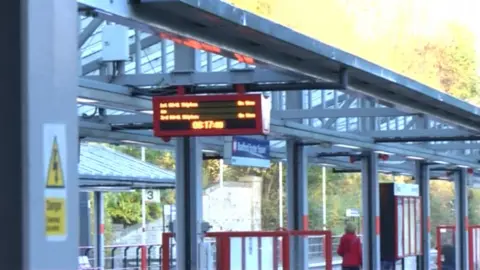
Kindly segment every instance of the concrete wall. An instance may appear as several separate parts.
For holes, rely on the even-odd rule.
[[[204,220],[208,222],[213,226],[212,231],[248,231],[261,229],[261,178],[257,177],[243,177],[237,182],[225,182],[222,188],[218,185],[205,190],[203,197],[203,212]]]
[[[142,240],[142,231],[141,224],[139,224],[125,228],[121,225],[116,225],[114,224],[112,229],[113,233],[113,237],[115,244],[130,245],[140,244]],[[162,220],[160,219],[151,222],[147,224],[146,229],[147,240],[147,244],[161,244],[161,236],[163,229]]]

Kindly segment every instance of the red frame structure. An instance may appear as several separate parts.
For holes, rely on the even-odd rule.
[[[153,110],[153,123],[154,135],[158,137],[170,137],[193,136],[222,136],[245,135],[258,135],[263,134],[262,95],[260,94],[222,94],[220,95],[206,95],[202,96],[188,95],[164,96],[157,96],[152,98]],[[214,129],[196,130],[192,129],[188,130],[172,131],[161,130],[159,126],[159,121],[160,113],[159,104],[165,102],[194,102],[217,101],[237,101],[247,99],[255,101],[256,124],[256,128],[230,129]]]
[[[230,270],[231,265],[230,260],[230,244],[231,238],[241,238],[243,247],[245,243],[244,238],[258,237],[260,244],[263,237],[273,237],[274,246],[272,254],[273,257],[274,267],[281,264],[283,270],[296,270],[294,269],[290,269],[290,238],[295,237],[320,236],[325,236],[325,270],[332,270],[333,265],[332,240],[332,235],[331,231],[307,230],[305,231],[257,231],[235,232],[209,232],[205,234],[205,237],[215,238],[217,244],[216,261],[217,259],[216,268],[218,270]],[[169,269],[170,263],[170,239],[174,235],[171,233],[164,233],[162,236],[162,269]],[[245,270],[245,260],[242,248],[242,263]],[[280,243],[280,251],[276,248],[279,241]],[[280,260],[278,260],[278,255],[280,255]]]
[[[470,225],[468,229],[469,247],[469,268],[472,270],[480,270],[480,225]]]
[[[468,257],[469,269],[476,270],[480,270],[480,239],[475,239],[474,236],[474,232],[480,238],[480,225],[468,225],[468,250],[469,252]],[[442,269],[441,262],[442,264],[441,257],[441,241],[442,241],[441,232],[442,229],[453,231],[452,240],[453,244],[455,241],[455,231],[456,225],[441,225],[436,227],[436,236],[437,264],[437,269],[440,270]],[[477,250],[477,254],[474,253],[474,250]]]
[[[419,256],[423,255],[423,244],[421,240],[422,238],[422,232],[421,228],[417,228],[417,224],[421,224],[422,219],[422,215],[421,202],[420,204],[421,197],[417,196],[395,196],[394,218],[395,229],[394,227],[395,237],[395,256],[397,260],[410,256]],[[401,230],[402,228],[401,237],[402,245],[401,245],[403,249],[401,255],[399,253],[399,222],[401,222]],[[398,209],[399,201],[403,202],[402,203],[402,221],[399,220],[399,216]],[[405,218],[409,226],[408,235],[406,235],[405,222]],[[409,202],[407,211],[405,211],[405,206],[407,201]],[[412,212],[412,207],[409,206],[413,199],[413,214]],[[413,228],[411,225],[411,217],[414,217],[413,224]],[[413,251],[411,241],[413,241]],[[409,241],[407,244],[405,240]],[[407,213],[405,216],[405,212]]]

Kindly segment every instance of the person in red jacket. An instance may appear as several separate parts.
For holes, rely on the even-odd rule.
[[[357,270],[361,269],[362,263],[362,250],[360,238],[356,234],[356,229],[354,224],[348,223],[345,229],[345,234],[341,237],[339,245],[337,251],[338,255],[342,257],[342,270]]]

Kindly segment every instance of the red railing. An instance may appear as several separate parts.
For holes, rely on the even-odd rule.
[[[210,232],[206,233],[205,237],[214,238],[216,243],[216,270],[230,270],[231,264],[232,240],[236,239],[240,240],[240,252],[239,256],[242,269],[246,269],[247,261],[246,263],[245,245],[246,239],[256,238],[258,248],[257,250],[258,254],[257,258],[259,266],[263,264],[262,260],[269,255],[261,253],[270,250],[262,247],[262,242],[268,242],[264,238],[271,238],[272,253],[270,258],[276,270],[280,264],[284,270],[295,270],[290,268],[290,242],[293,237],[324,236],[326,245],[325,252],[325,270],[332,270],[332,235],[330,231],[257,231],[255,232],[252,231],[248,232]],[[171,233],[164,233],[162,236],[162,269],[170,269],[172,262],[170,262],[170,241],[173,236]]]

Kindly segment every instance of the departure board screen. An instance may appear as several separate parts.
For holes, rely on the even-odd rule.
[[[193,136],[220,136],[249,135],[262,134],[262,96],[259,94],[249,94],[235,95],[214,95],[194,96],[184,95],[161,97],[153,97],[153,104],[154,130],[155,136],[162,137]]]

